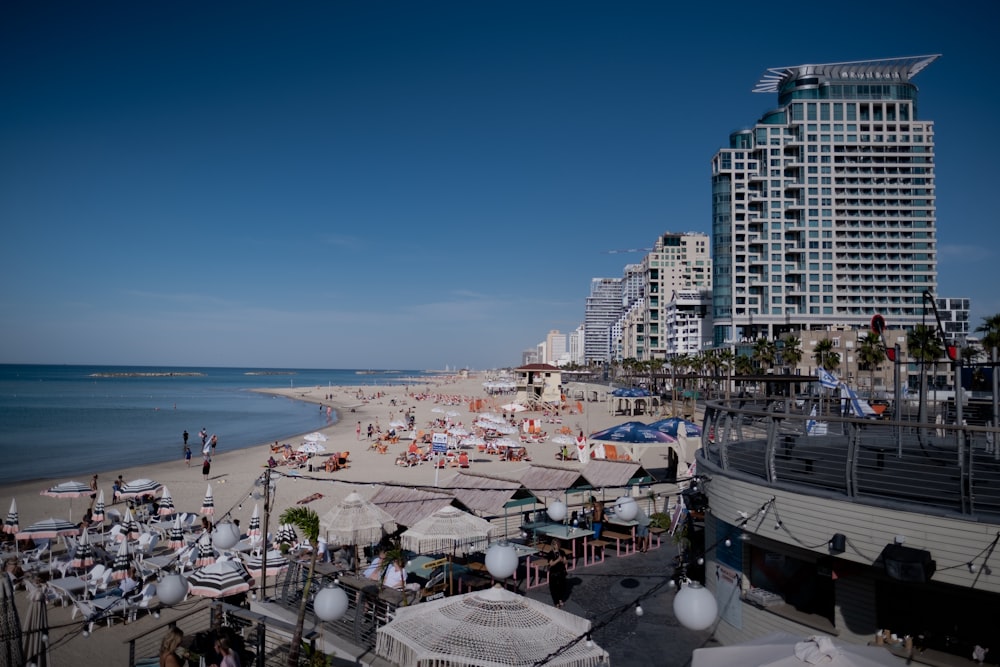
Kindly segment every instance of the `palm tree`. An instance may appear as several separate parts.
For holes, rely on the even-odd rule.
[[[983,334],[980,341],[983,350],[986,354],[987,358],[991,358],[992,348],[1000,348],[1000,313],[985,317],[983,317],[982,324],[974,330],[977,332]]]
[[[726,379],[725,398],[729,402],[731,391],[731,378],[735,363],[735,354],[731,349],[727,348],[717,351],[717,358],[720,366],[725,373]]]
[[[927,419],[927,378],[926,363],[935,362],[944,354],[944,348],[935,328],[921,324],[915,326],[907,335],[907,346],[910,356],[920,364],[920,390],[918,414],[918,423],[924,423]]]
[[[817,342],[813,356],[813,358],[817,365],[825,370],[830,371],[836,370],[839,366],[840,362],[840,356],[838,352],[833,351],[833,344],[831,340],[827,338]]]
[[[302,598],[292,639],[287,662],[288,667],[298,667],[301,648],[306,609],[318,554],[318,540],[320,528],[320,522],[318,514],[314,510],[301,506],[291,506],[280,515],[280,521],[295,526],[312,545],[309,568],[302,594]]]
[[[754,342],[753,351],[753,358],[762,374],[773,366],[776,356],[776,346],[772,341],[764,337],[760,337]]]
[[[869,398],[872,398],[874,394],[874,377],[876,369],[886,358],[884,347],[882,341],[881,336],[873,332],[870,332],[860,339],[858,352],[859,356],[859,361],[862,367],[867,368],[870,372],[870,379]]]
[[[782,360],[784,364],[794,370],[801,361],[803,356],[803,351],[801,345],[801,340],[797,337],[793,336],[789,336],[783,339]]]

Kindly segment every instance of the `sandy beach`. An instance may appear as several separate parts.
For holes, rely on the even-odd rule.
[[[322,453],[312,458],[313,470],[280,466],[274,469],[275,488],[271,514],[272,533],[276,528],[278,514],[308,498],[307,505],[322,516],[353,489],[369,498],[385,482],[432,487],[435,482],[435,467],[428,463],[407,468],[395,464],[398,455],[405,452],[411,441],[403,430],[398,443],[389,444],[385,453],[376,452],[366,434],[369,423],[387,431],[392,421],[403,421],[411,413],[418,431],[431,432],[434,420],[448,418],[471,428],[478,415],[469,411],[469,398],[479,398],[496,407],[513,400],[513,396],[488,397],[482,386],[483,376],[439,377],[422,384],[369,387],[274,388],[262,391],[330,407],[338,414],[338,422],[322,430],[326,452],[349,452],[349,466],[330,473],[318,467],[328,458]],[[214,456],[208,482],[203,477],[197,445],[189,467],[181,457],[173,462],[104,471],[81,470],[73,479],[87,484],[96,471],[109,506],[124,512],[124,503],[111,504],[113,480],[120,474],[127,480],[150,478],[168,487],[178,511],[198,513],[209,483],[213,491],[216,521],[226,516],[240,520],[245,531],[256,502],[253,484],[265,470],[273,442]],[[52,633],[53,665],[124,664],[127,658],[126,638],[140,632],[144,623],[154,622],[148,614],[132,624],[97,629],[90,639],[79,636],[79,623],[70,623],[70,607],[49,607],[50,624],[67,626]],[[70,478],[61,478],[0,486],[0,511],[5,516],[11,499],[16,498],[21,528],[48,517],[69,518],[71,501],[39,495],[41,491]],[[583,403],[583,412],[560,414],[561,424],[541,422],[542,430],[554,435],[562,428],[589,433],[632,418],[609,415],[606,402]],[[530,465],[525,462],[506,462],[495,456],[472,452],[470,471],[516,479]],[[555,464],[560,445],[549,442],[527,445],[533,463]],[[84,497],[72,501],[73,521],[79,520],[90,502]],[[666,458],[657,452],[654,460],[642,460],[647,468],[664,468]],[[27,606],[25,593],[18,591],[18,605],[23,617]],[[437,471],[441,482],[456,473],[456,467]],[[301,436],[281,440],[295,449],[304,442]],[[541,418],[541,413],[527,412],[519,416]],[[94,641],[99,636],[113,641]],[[355,432],[360,421],[361,437]],[[572,466],[580,463],[559,463]]]

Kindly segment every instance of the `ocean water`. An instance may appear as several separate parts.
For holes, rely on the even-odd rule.
[[[199,429],[218,435],[218,452],[229,451],[312,431],[332,423],[317,405],[253,392],[258,388],[397,384],[418,381],[427,374],[419,371],[359,372],[351,369],[318,370],[241,368],[0,365],[0,484],[40,478],[73,476],[84,483],[87,473],[182,458],[183,450],[182,431],[188,430],[194,459],[200,451]]]

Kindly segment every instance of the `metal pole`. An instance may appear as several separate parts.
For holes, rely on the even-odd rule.
[[[901,361],[901,347],[898,343],[894,345],[893,381],[894,385],[894,420],[896,423],[897,451],[897,457],[902,459],[902,398],[901,375],[900,367]]]
[[[264,480],[264,509],[263,532],[263,541],[261,563],[262,569],[259,594],[261,602],[266,601],[266,587],[267,555],[269,546],[268,541],[269,531],[270,497],[270,482],[271,468],[265,469]]]
[[[998,402],[1000,402],[1000,378],[998,372],[1000,369],[997,364],[998,358],[998,351],[997,347],[993,347],[991,356],[992,362],[992,426],[995,430],[1000,424],[1000,412],[998,412]],[[994,447],[994,460],[1000,460],[1000,447]],[[1000,437],[1000,433],[994,433],[994,444]]]

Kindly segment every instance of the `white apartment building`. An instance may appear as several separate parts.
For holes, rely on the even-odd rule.
[[[711,289],[701,290],[692,290],[676,291],[665,307],[664,318],[667,323],[666,340],[666,349],[668,357],[683,354],[696,354],[712,346],[711,306]]]
[[[712,212],[714,345],[801,330],[867,326],[873,314],[881,313],[892,326],[906,327],[921,323],[923,292],[935,293],[937,279],[934,124],[917,116],[917,88],[911,79],[939,56],[927,56],[774,68],[768,70],[753,91],[778,94],[778,107],[762,116],[752,128],[731,133],[728,147],[720,150],[712,161]]]
[[[592,278],[590,295],[586,299],[585,313],[584,352],[584,363],[597,363],[606,364],[611,360],[612,346],[611,329],[620,316],[622,309],[623,278]]]

